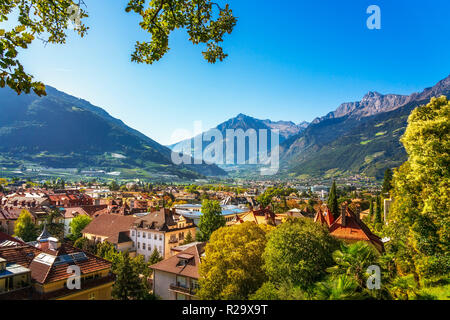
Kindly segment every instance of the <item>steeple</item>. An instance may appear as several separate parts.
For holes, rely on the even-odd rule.
[[[44,225],[43,229],[41,233],[37,239],[37,241],[42,242],[47,242],[50,237],[52,237],[52,235],[48,232],[46,227],[46,223],[44,223]]]

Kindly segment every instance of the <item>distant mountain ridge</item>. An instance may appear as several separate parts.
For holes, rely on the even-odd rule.
[[[228,129],[235,129],[233,130],[241,129],[246,132],[249,129],[253,129],[257,131],[261,129],[271,130],[272,129],[278,129],[280,134],[280,140],[284,140],[303,131],[309,124],[309,123],[305,121],[297,124],[291,121],[273,121],[269,119],[262,120],[240,113],[235,117],[231,118],[224,122],[218,125],[214,129],[218,129],[222,134],[225,138],[227,128]],[[178,143],[170,145],[169,147],[172,148],[176,145],[183,142],[183,141],[178,142]],[[203,133],[210,131],[208,130]]]
[[[425,100],[438,95],[443,93],[441,92],[446,92],[450,86],[450,75],[444,79],[438,82],[435,86],[425,89],[419,93],[414,93],[408,96],[406,95],[388,94],[384,95],[377,92],[369,92],[358,102],[343,103],[334,111],[329,113],[325,116],[314,119],[312,123],[315,124],[326,119],[337,118],[348,116],[354,118],[361,118],[374,115],[379,113],[392,111],[413,101]]]
[[[332,176],[361,173],[373,177],[381,178],[385,169],[398,166],[406,160],[406,154],[399,140],[407,125],[407,119],[411,111],[418,106],[428,103],[431,98],[443,95],[450,97],[450,75],[432,87],[425,89],[421,92],[412,94],[408,96],[391,94],[385,95],[375,92],[368,92],[360,102],[346,103],[342,104],[334,111],[323,117],[315,119],[304,131],[288,139],[281,144],[283,171],[291,176]]]
[[[127,172],[133,175],[145,177],[164,174],[176,175],[185,178],[198,178],[207,175],[224,175],[224,171],[214,165],[176,166],[171,162],[171,150],[159,144],[136,130],[129,127],[120,120],[111,116],[104,110],[91,104],[84,100],[74,97],[47,86],[47,96],[40,98],[33,94],[17,96],[12,90],[6,89],[0,90],[0,165],[5,167],[17,165],[21,160],[38,165],[59,168],[94,168]]]

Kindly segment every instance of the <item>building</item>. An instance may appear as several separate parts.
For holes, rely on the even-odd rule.
[[[357,215],[346,205],[341,206],[341,213],[339,217],[329,226],[329,231],[331,235],[346,242],[351,242],[366,241],[372,245],[380,252],[384,252],[384,246],[381,238],[371,232],[370,230],[359,217],[359,211]]]
[[[252,210],[248,212],[241,215],[235,215],[231,223],[226,224],[231,225],[238,224],[248,222],[253,222],[257,224],[263,224],[275,226],[281,224],[283,221],[283,217],[274,213],[274,212],[267,208],[266,209]]]
[[[185,217],[186,218],[193,219],[194,224],[198,225],[202,214],[201,210],[202,206],[201,204],[184,204],[182,205],[175,205],[174,207],[177,213]],[[245,213],[249,212],[249,208],[232,205],[221,205],[222,210],[222,214],[226,220],[227,224],[232,224],[232,222],[235,218],[236,215],[240,216]]]
[[[0,233],[0,262],[1,266],[0,277],[0,300],[30,299],[35,300],[110,300],[112,288],[115,278],[111,271],[111,263],[105,260],[66,244],[61,244],[58,239],[51,237],[45,228],[37,242],[29,244]],[[71,289],[67,286],[68,280],[73,274],[69,267],[80,270],[81,284],[79,289]]]
[[[153,293],[165,300],[196,300],[196,293],[199,287],[198,283],[199,275],[199,268],[204,251],[206,243],[194,243],[185,250],[162,261],[149,267],[153,270]]]
[[[62,212],[64,227],[64,236],[71,234],[70,224],[75,217],[81,215],[90,216],[88,217],[94,218],[100,215],[100,213],[108,206],[104,205],[91,205],[93,206],[72,207],[66,208],[62,208]]]
[[[187,218],[168,209],[162,209],[159,211],[153,212],[136,219],[130,229],[130,236],[136,249],[136,254],[143,255],[147,261],[154,249],[158,250],[161,256],[167,258],[171,256],[171,249],[181,245],[189,232],[194,236],[196,232],[196,226],[191,218]]]
[[[82,231],[83,237],[93,242],[102,242],[106,241],[114,245],[117,250],[123,252],[127,250],[131,253],[135,251],[134,243],[130,237],[130,230],[137,218],[134,216],[126,216],[118,214],[113,214],[103,213],[91,221]]]
[[[48,194],[49,201],[51,206],[62,207],[73,207],[93,205],[94,203],[93,199],[89,196],[78,191],[73,190],[71,191],[67,190],[67,191],[60,193]]]
[[[333,215],[327,206],[327,208],[323,212],[319,209],[314,219],[314,222],[318,222],[325,226],[329,227],[333,224],[335,220]]]

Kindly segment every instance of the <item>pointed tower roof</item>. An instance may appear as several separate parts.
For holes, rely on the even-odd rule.
[[[48,231],[46,227],[46,223],[44,223],[44,227],[40,235],[38,236],[37,241],[42,242],[48,241],[48,238],[52,237],[52,236]]]
[[[323,215],[324,215],[324,217],[329,227],[330,226],[334,223],[335,220],[334,217],[332,213],[329,209],[328,207],[327,207]]]
[[[315,219],[314,217],[314,222],[318,222],[322,224],[323,225],[329,226],[321,210],[319,209],[316,214]]]

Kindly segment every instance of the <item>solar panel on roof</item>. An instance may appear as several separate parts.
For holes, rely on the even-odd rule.
[[[77,253],[71,254],[71,255],[75,261],[83,261],[88,259],[84,252],[79,252]]]
[[[55,262],[54,264],[57,265],[59,265],[67,263],[73,262],[73,258],[69,255],[61,255],[63,256],[58,256],[58,257]]]

